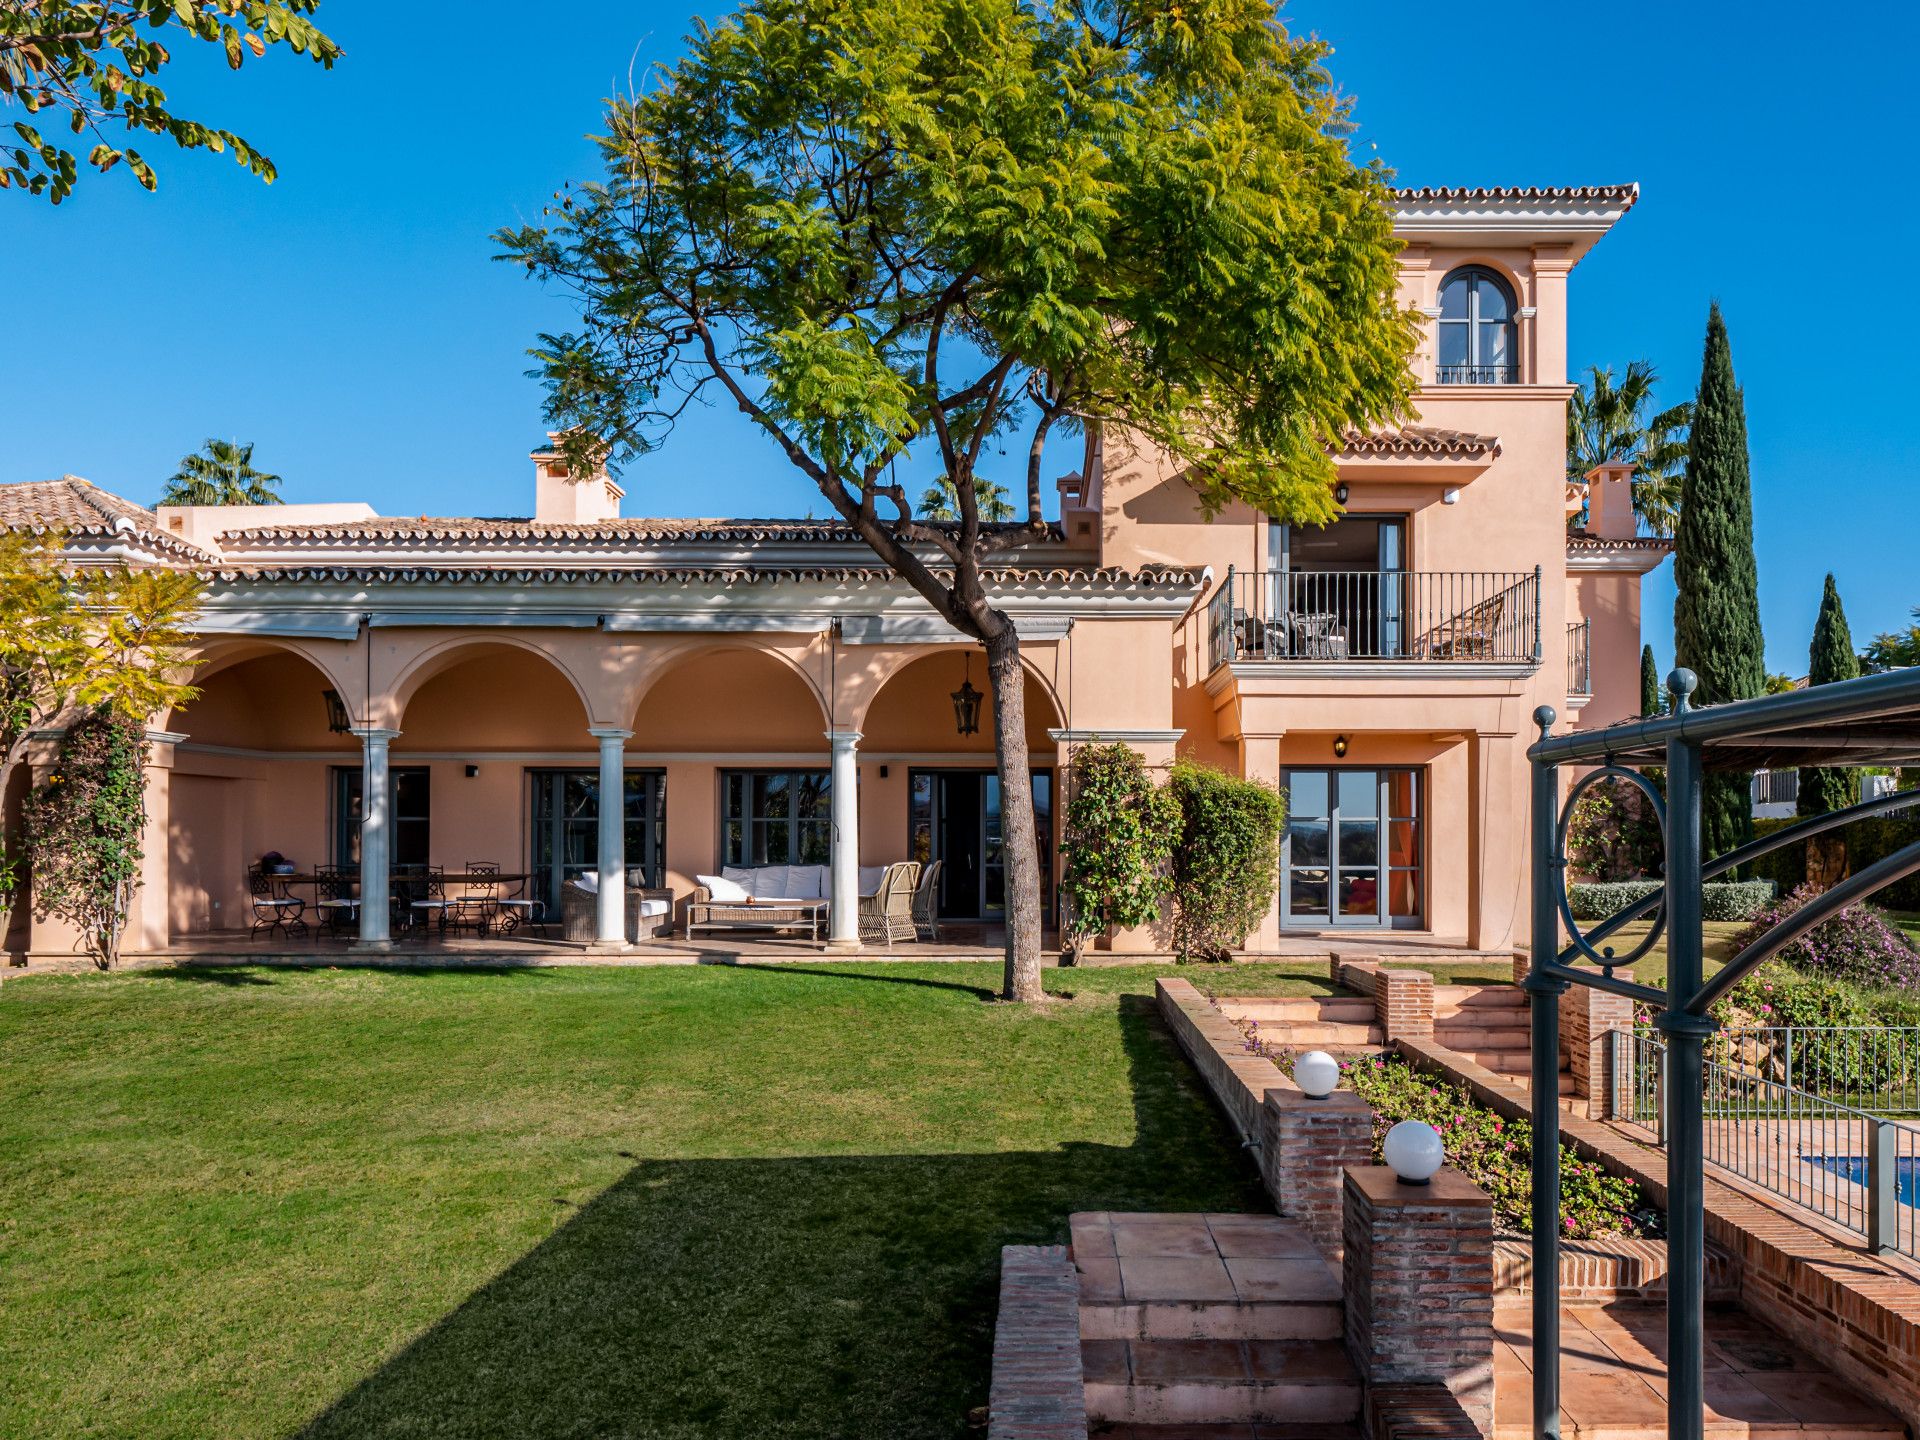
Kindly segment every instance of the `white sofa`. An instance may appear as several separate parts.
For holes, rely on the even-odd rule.
[[[721,871],[722,877],[737,884],[756,900],[831,899],[831,867],[819,865],[772,866],[757,867],[724,866]],[[860,866],[858,872],[857,890],[860,896],[870,896],[877,892],[886,866]]]

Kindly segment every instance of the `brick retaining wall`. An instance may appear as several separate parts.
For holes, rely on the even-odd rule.
[[[1079,1325],[1079,1291],[1075,1269],[1065,1246],[1008,1246],[1003,1248],[999,1311],[996,1323],[989,1408],[989,1440],[1086,1440],[1088,1432]]]

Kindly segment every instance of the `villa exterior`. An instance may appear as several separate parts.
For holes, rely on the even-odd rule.
[[[76,479],[0,487],[0,524],[62,527],[76,559],[193,567],[209,580],[198,628],[201,699],[153,723],[145,874],[128,948],[160,950],[184,935],[247,928],[247,867],[272,850],[300,864],[356,866],[369,893],[394,865],[494,863],[528,875],[526,894],[554,907],[564,877],[600,873],[603,939],[616,938],[620,881],[628,866],[684,903],[698,876],[725,865],[945,859],[942,913],[992,922],[1002,904],[991,708],[973,735],[958,735],[950,691],[986,680],[983,660],[837,523],[621,518],[621,489],[603,475],[578,476],[538,449],[532,519],[387,518],[362,503],[143,510]],[[1161,765],[1180,752],[1286,786],[1292,808],[1278,902],[1247,949],[1272,950],[1288,935],[1400,929],[1479,949],[1507,949],[1524,935],[1529,716],[1547,703],[1572,727],[1608,723],[1637,710],[1640,578],[1664,558],[1666,543],[1637,536],[1624,470],[1564,483],[1568,272],[1634,203],[1634,187],[1401,191],[1402,293],[1430,323],[1418,357],[1418,422],[1391,433],[1349,436],[1337,455],[1346,515],[1324,530],[1292,530],[1241,507],[1207,520],[1176,471],[1114,429],[1090,437],[1080,470],[1060,479],[1061,517],[1052,539],[1009,557],[995,590],[1021,632],[1049,916],[1056,888],[1061,788],[1078,743],[1124,739]],[[21,912],[7,946],[14,954],[70,952],[72,936]],[[384,906],[359,917],[363,943],[387,940]],[[1115,937],[1118,949],[1163,948],[1145,932]],[[44,736],[34,766],[43,774],[58,737]],[[835,915],[833,936],[850,943],[853,916]]]

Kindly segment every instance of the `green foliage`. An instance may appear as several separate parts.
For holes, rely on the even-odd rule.
[[[1003,523],[1015,519],[1015,511],[1005,486],[982,477],[975,481],[977,510],[981,520],[990,523]],[[955,522],[960,518],[959,505],[956,489],[951,482],[943,477],[939,483],[929,487],[921,494],[920,509],[924,519]]]
[[[1342,1062],[1343,1082],[1374,1110],[1374,1153],[1378,1163],[1384,1136],[1392,1125],[1411,1118],[1432,1125],[1442,1135],[1447,1162],[1492,1196],[1496,1225],[1509,1231],[1531,1231],[1531,1125],[1525,1120],[1507,1119],[1476,1101],[1464,1086],[1424,1074],[1400,1059],[1371,1056]],[[1634,1183],[1615,1176],[1561,1147],[1562,1233],[1565,1238],[1580,1239],[1641,1233],[1656,1219]]]
[[[1710,310],[1699,386],[1691,429],[1675,551],[1675,651],[1677,664],[1692,670],[1700,682],[1691,703],[1705,706],[1762,695],[1765,675],[1757,585],[1747,433],[1743,396],[1736,383],[1725,325],[1717,301]],[[1705,778],[1702,807],[1702,841],[1709,858],[1728,852],[1752,837],[1749,776],[1715,771]]]
[[[1168,869],[1181,832],[1181,812],[1169,792],[1155,785],[1140,755],[1123,743],[1088,745],[1073,752],[1072,789],[1064,819],[1062,895],[1066,902],[1066,926],[1071,936],[1088,939],[1115,928],[1147,924],[1159,918],[1159,899],[1168,889]]]
[[[1751,1066],[1778,1081],[1818,1093],[1859,1089],[1876,1090],[1901,1081],[1911,1083],[1910,1063],[1902,1047],[1872,1038],[1883,1027],[1920,1027],[1920,998],[1907,991],[1865,988],[1837,976],[1808,973],[1778,959],[1769,961],[1734,987],[1716,1013],[1727,1030],[1797,1028],[1810,1033],[1763,1038],[1722,1032],[1712,1043],[1715,1057]]]
[[[1686,432],[1692,420],[1692,405],[1687,401],[1649,415],[1658,376],[1650,361],[1629,362],[1623,379],[1616,386],[1611,367],[1594,366],[1569,401],[1567,413],[1567,476],[1572,482],[1581,483],[1594,468],[1605,463],[1633,462],[1632,493],[1636,513],[1652,534],[1665,537],[1673,535],[1680,507],[1681,476],[1687,451]]]
[[[1604,920],[1628,905],[1664,888],[1662,881],[1643,879],[1601,883],[1569,884],[1568,902],[1575,919],[1583,922]],[[1711,921],[1742,921],[1750,919],[1776,897],[1777,889],[1770,879],[1727,882],[1707,882],[1702,887],[1702,918]]]
[[[163,505],[270,505],[282,503],[276,488],[281,482],[279,475],[258,471],[252,466],[253,444],[208,438],[200,451],[182,457],[178,471],[170,478],[158,502]]]
[[[1640,671],[1641,717],[1653,717],[1665,712],[1665,692],[1650,645],[1643,645]]]
[[[1920,951],[1881,911],[1869,904],[1851,904],[1776,951],[1777,958],[1803,973],[1841,980],[1870,989],[1920,990]],[[1810,885],[1802,886],[1765,908],[1730,941],[1736,954],[1751,945],[1806,906],[1820,899],[1823,892]]]
[[[17,103],[30,115],[51,111],[61,129],[96,140],[85,159],[102,174],[121,164],[149,191],[157,187],[156,173],[137,149],[108,140],[106,130],[113,125],[133,136],[151,134],[170,139],[180,148],[232,153],[236,161],[270,184],[277,174],[271,161],[238,135],[177,115],[156,77],[175,58],[167,42],[178,37],[220,48],[232,70],[278,44],[329,69],[342,52],[310,19],[320,0],[0,0],[0,105]],[[63,139],[48,139],[32,122],[14,121],[12,143],[0,144],[0,185],[59,202],[71,193],[78,174],[77,152]]]
[[[1810,686],[1855,679],[1861,671],[1833,573],[1828,573],[1809,651],[1808,682]],[[1825,814],[1845,808],[1858,798],[1858,771],[1843,767],[1811,767],[1800,770],[1796,811],[1801,815]]]
[[[1850,865],[1856,872],[1920,840],[1920,819],[1910,814],[1905,816],[1882,816],[1853,821],[1838,833],[1845,838]],[[1805,845],[1791,845],[1758,859],[1750,866],[1756,876],[1774,880],[1782,893],[1791,892],[1807,881]],[[1920,910],[1920,874],[1912,874],[1875,893],[1874,902],[1896,910]],[[1755,829],[1758,835],[1770,834],[1797,822],[1792,818],[1756,820]]]
[[[36,916],[60,916],[78,927],[97,965],[104,970],[115,963],[139,874],[145,813],[142,775],[146,746],[142,724],[110,710],[96,709],[75,720],[66,732],[54,771],[30,798],[24,818],[28,847],[33,858],[32,893]]]
[[[1568,831],[1568,855],[1574,869],[1592,881],[1604,883],[1621,882],[1653,873],[1663,860],[1659,822],[1642,791],[1629,783],[1610,779],[1590,786],[1576,803]]]
[[[1920,666],[1920,623],[1909,626],[1904,632],[1888,632],[1877,635],[1860,656],[1862,667],[1865,671],[1876,673],[1890,669]],[[1915,621],[1920,622],[1920,607],[1916,607],[1913,613]]]
[[[1279,848],[1287,803],[1274,787],[1184,759],[1175,763],[1168,786],[1181,815],[1179,840],[1173,853],[1174,947],[1179,960],[1222,960],[1256,928],[1271,906],[1278,881]]]

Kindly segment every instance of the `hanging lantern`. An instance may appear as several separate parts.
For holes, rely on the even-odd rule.
[[[970,650],[966,657],[966,670],[961,688],[951,693],[958,735],[966,736],[977,733],[982,695],[970,684]]]
[[[351,721],[346,708],[338,692],[329,688],[322,692],[328,715],[328,730],[333,733],[347,733],[351,727]]]

